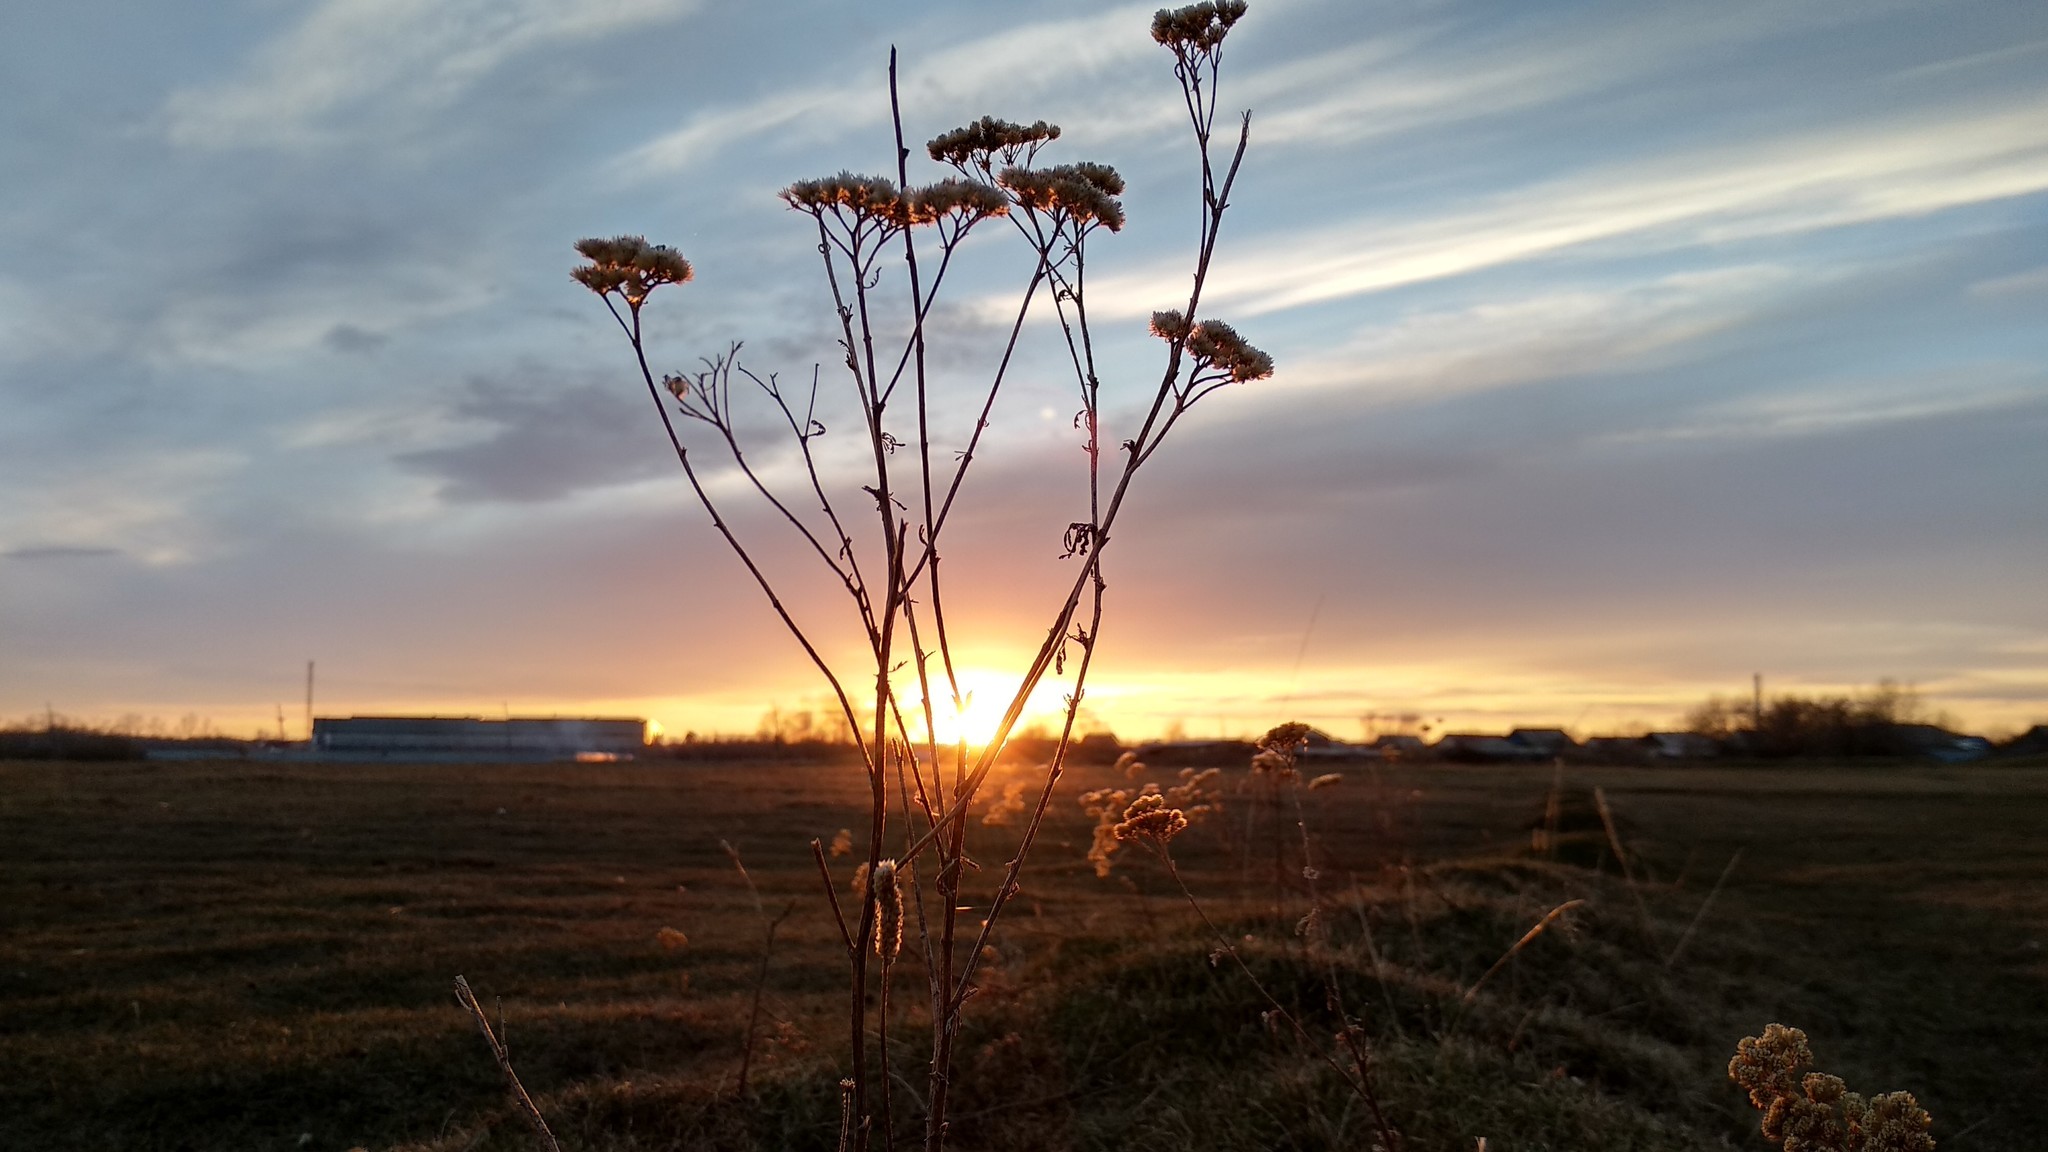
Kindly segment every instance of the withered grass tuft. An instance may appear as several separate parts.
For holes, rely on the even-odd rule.
[[[808,838],[831,839],[862,805],[844,772],[814,766],[305,767],[0,764],[0,1147],[42,1149],[525,1149],[531,1139],[447,977],[463,971],[565,1149],[833,1148],[844,1068],[842,946],[831,923],[793,916],[776,939],[745,1098],[734,1091],[762,949],[756,906],[718,841],[733,843],[770,908],[815,892]],[[1611,861],[1563,862],[1527,851],[1550,781],[1547,771],[1378,768],[1378,782],[1317,792],[1317,851],[1336,981],[1372,1035],[1380,1091],[1409,1148],[1668,1149],[1763,1148],[1749,1102],[1725,1078],[1726,1053],[1767,1019],[1798,1021],[1847,1083],[1910,1090],[1932,1115],[1941,1149],[2032,1149],[2048,1044],[2048,774],[1989,770],[1573,771],[1567,787],[1605,790],[1648,917]],[[1019,897],[964,1034],[952,1144],[962,1149],[1368,1148],[1371,1127],[1349,1086],[1266,1021],[1267,1006],[1214,947],[1149,854],[1124,854],[1106,880],[1085,859],[1095,822],[1069,799],[1047,824],[1044,869]],[[1174,858],[1257,980],[1307,1023],[1325,1019],[1326,983],[1290,919],[1275,920],[1262,863],[1247,885],[1224,819],[1196,825],[1173,840]],[[1504,964],[1468,1004],[1464,993],[1549,909],[1586,900]],[[1664,963],[1737,846],[1748,849],[1675,965]],[[1129,783],[1106,766],[1076,770],[1075,790]],[[895,1007],[891,1030],[928,1027],[920,1003]],[[923,963],[907,941],[898,967]]]

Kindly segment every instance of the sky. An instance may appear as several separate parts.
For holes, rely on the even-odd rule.
[[[1667,726],[1709,693],[1839,692],[1893,678],[1963,725],[2008,732],[2048,718],[2048,7],[2033,3],[1256,0],[1224,48],[1223,108],[1252,110],[1251,142],[1204,307],[1275,357],[1277,375],[1205,399],[1141,476],[1105,563],[1109,611],[1086,704],[1090,721],[1127,735],[1241,733],[1294,717],[1357,737],[1373,715],[1416,714],[1444,731],[1558,724],[1582,733]],[[680,372],[740,341],[748,364],[845,402],[813,232],[774,195],[797,178],[891,168],[886,62],[898,49],[905,130],[914,143],[984,114],[1063,126],[1047,161],[1103,160],[1127,176],[1129,226],[1089,249],[1109,435],[1128,435],[1160,368],[1145,316],[1186,296],[1195,223],[1194,149],[1148,8],[1060,2],[710,4],[684,0],[280,0],[159,6],[76,1],[12,18],[0,46],[0,715],[136,718],[298,734],[305,662],[318,661],[318,713],[646,715],[669,732],[750,732],[765,711],[819,708],[822,686],[693,502],[612,319],[568,277],[579,237],[636,233],[681,249],[698,273],[648,306],[656,369]],[[1060,535],[1084,510],[1075,389],[1042,316],[997,410],[946,557],[962,662],[979,697],[999,696],[1042,634],[1072,572]],[[934,325],[940,449],[951,457],[1030,265],[1015,237],[991,228],[971,242]],[[846,607],[704,444],[708,483],[835,661],[860,663]],[[827,479],[854,490],[858,444],[827,436]],[[765,474],[793,481],[787,447],[761,438]]]

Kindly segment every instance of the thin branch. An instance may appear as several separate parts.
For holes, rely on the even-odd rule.
[[[560,1152],[560,1147],[532,1099],[520,1081],[509,1060],[508,1051],[496,1035],[465,977],[458,975],[453,983],[458,1003],[471,1014],[506,1080],[510,1096],[533,1131],[539,1144],[550,1152]]]

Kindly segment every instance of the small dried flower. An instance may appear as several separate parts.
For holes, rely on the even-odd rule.
[[[1081,794],[1079,801],[1085,812],[1098,820],[1092,831],[1091,845],[1086,856],[1099,878],[1108,878],[1113,866],[1113,857],[1120,847],[1120,838],[1115,834],[1119,817],[1130,801],[1129,793],[1121,789],[1097,789]]]
[[[664,950],[674,952],[686,948],[688,944],[688,939],[685,933],[671,927],[662,927],[655,935],[655,941]]]
[[[876,950],[885,966],[894,961],[900,950],[903,937],[903,913],[902,898],[897,879],[897,865],[894,859],[884,859],[877,864],[872,873],[878,917],[875,941]]]
[[[850,887],[856,899],[865,900],[867,894],[869,867],[867,862],[863,861],[856,867],[850,882]]]
[[[1185,315],[1177,310],[1164,310],[1151,313],[1149,328],[1152,335],[1167,341],[1183,340],[1189,335],[1190,325]]]
[[[911,224],[930,224],[950,215],[967,225],[986,218],[1006,215],[1010,204],[998,188],[978,181],[949,178],[909,192],[907,209]]]
[[[1034,154],[1038,148],[1060,136],[1060,128],[1041,119],[1027,126],[984,116],[979,120],[935,137],[926,146],[932,160],[963,170],[972,167],[988,172],[998,158],[1007,167]]]
[[[1025,812],[1027,783],[1021,779],[1007,782],[1003,796],[994,802],[981,820],[985,826],[1000,827],[1011,826],[1015,817]]]
[[[1308,725],[1298,722],[1288,722],[1277,726],[1270,730],[1257,741],[1257,746],[1263,750],[1292,753],[1304,746],[1312,730]]]
[[[853,849],[853,843],[851,831],[847,828],[842,828],[834,835],[830,848],[830,855],[834,858],[850,855]]]
[[[1270,377],[1274,371],[1274,363],[1270,355],[1250,345],[1229,325],[1220,321],[1208,320],[1195,325],[1188,337],[1187,348],[1200,366],[1211,366],[1222,371],[1231,381],[1241,383]]]
[[[1772,1023],[1761,1037],[1743,1038],[1728,1068],[1731,1079],[1748,1091],[1752,1105],[1763,1111],[1762,1135],[1788,1152],[1932,1152],[1936,1144],[1928,1133],[1932,1120],[1909,1092],[1888,1093],[1869,1100],[1847,1090],[1843,1081],[1829,1074],[1803,1071],[1811,1065],[1812,1054],[1804,1031]]]
[[[1213,53],[1221,44],[1232,26],[1245,15],[1248,6],[1243,0],[1206,0],[1200,3],[1173,10],[1163,9],[1156,11],[1150,30],[1156,42],[1175,49],[1177,54]]]
[[[908,223],[908,205],[893,183],[886,178],[863,176],[843,171],[831,177],[795,182],[782,190],[778,195],[793,208],[816,215],[841,208],[849,209],[857,219],[876,220],[888,225],[901,226]]]
[[[1126,220],[1122,205],[1114,198],[1122,192],[1124,184],[1120,176],[1106,165],[1080,163],[1041,169],[1012,166],[1004,169],[997,180],[1023,207],[1066,217],[1082,228],[1099,224],[1114,232],[1120,230]]]
[[[1335,786],[1341,784],[1344,778],[1341,773],[1328,773],[1317,776],[1309,782],[1308,788],[1312,791]]]
[[[1119,841],[1142,839],[1150,840],[1163,847],[1189,826],[1183,811],[1169,806],[1165,796],[1154,793],[1139,796],[1124,811],[1122,821],[1114,826],[1113,833]]]
[[[656,287],[687,282],[695,275],[690,263],[673,248],[651,244],[643,237],[630,235],[611,238],[587,238],[577,242],[575,249],[591,263],[572,269],[572,277],[600,296],[617,293],[636,311]]]

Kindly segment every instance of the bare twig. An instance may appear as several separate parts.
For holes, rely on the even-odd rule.
[[[453,984],[459,1004],[471,1014],[506,1080],[510,1097],[534,1132],[537,1140],[549,1152],[560,1152],[560,1147],[538,1109],[517,1076],[510,1062],[508,1052],[494,1031],[465,977],[458,975]]]

